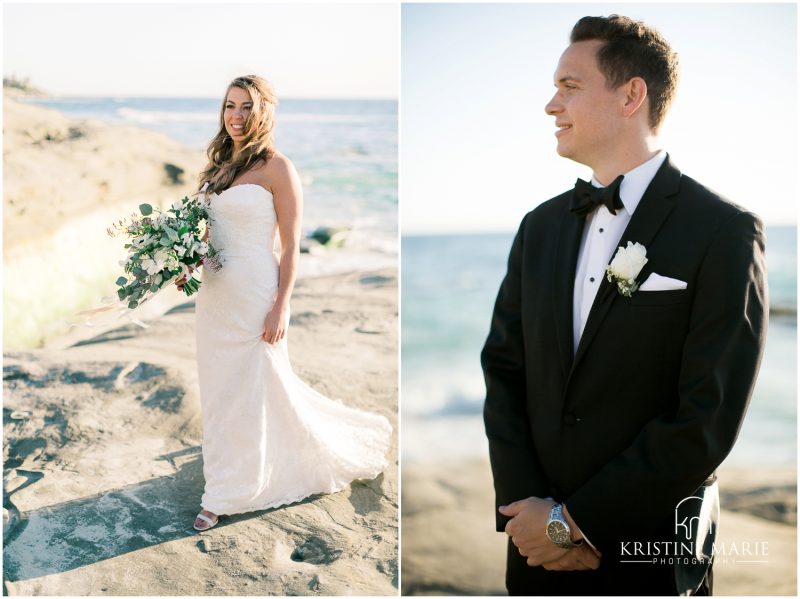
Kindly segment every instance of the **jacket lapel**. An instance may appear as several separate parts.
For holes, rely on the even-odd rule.
[[[628,225],[622,235],[618,247],[626,247],[628,242],[640,243],[647,248],[676,204],[674,198],[679,188],[681,173],[671,162],[668,156],[646,190]],[[609,310],[619,296],[615,283],[610,283],[605,276],[600,285],[589,313],[570,371],[570,377],[586,352]],[[652,271],[652,265],[647,263],[637,279],[641,284]]]
[[[556,257],[554,264],[554,284],[553,288],[555,312],[554,316],[557,334],[558,349],[565,378],[571,370],[574,352],[573,329],[573,302],[574,282],[581,239],[585,221],[566,209],[563,216],[560,225]]]

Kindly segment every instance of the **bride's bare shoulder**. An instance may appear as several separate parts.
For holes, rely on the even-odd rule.
[[[293,186],[299,179],[295,168],[291,160],[281,152],[275,151],[268,161],[259,168],[259,177],[267,188],[271,190],[279,189]]]
[[[264,167],[268,176],[283,178],[292,176],[296,171],[296,170],[291,160],[285,155],[276,150],[272,157],[269,159]]]

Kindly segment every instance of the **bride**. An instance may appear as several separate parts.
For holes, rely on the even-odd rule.
[[[196,299],[197,362],[203,425],[202,455],[205,487],[194,528],[203,531],[217,525],[219,516],[254,511],[296,502],[310,495],[339,491],[355,479],[373,479],[385,468],[392,428],[386,417],[357,410],[322,396],[296,377],[290,365],[287,344],[290,300],[297,272],[303,191],[292,162],[273,147],[273,133],[276,99],[269,82],[253,74],[234,79],[228,87],[221,110],[220,129],[207,148],[209,164],[200,176],[201,190],[210,201],[209,241],[221,252],[221,270],[204,269],[203,282]]]

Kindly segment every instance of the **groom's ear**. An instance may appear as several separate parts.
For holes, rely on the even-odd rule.
[[[626,118],[630,118],[641,111],[646,112],[647,85],[644,79],[640,77],[634,77],[622,86],[624,94],[623,114]]]

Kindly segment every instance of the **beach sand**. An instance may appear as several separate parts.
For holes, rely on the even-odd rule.
[[[9,595],[388,595],[397,593],[397,281],[395,269],[299,280],[293,297],[289,349],[295,371],[314,388],[349,405],[386,415],[395,429],[388,470],[372,481],[358,481],[339,493],[313,497],[291,506],[225,518],[212,530],[199,534],[191,528],[202,491],[201,422],[194,357],[194,303],[185,299],[145,329],[130,323],[98,333],[85,328],[75,330],[69,343],[56,343],[44,349],[6,353],[4,386],[5,484],[9,522],[4,552],[5,590]]]
[[[402,470],[402,553],[401,582],[403,595],[505,595],[504,576],[507,536],[494,530],[494,495],[489,460],[463,460],[436,464],[404,463]],[[730,548],[736,545],[742,553],[747,542],[753,550],[757,543],[768,542],[768,555],[764,558],[729,555],[726,559],[718,559],[715,568],[714,594],[739,596],[754,595],[796,595],[796,470],[792,468],[734,468],[723,465],[719,470],[722,512],[720,520],[720,541]],[[766,560],[766,563],[742,563],[742,560]]]

